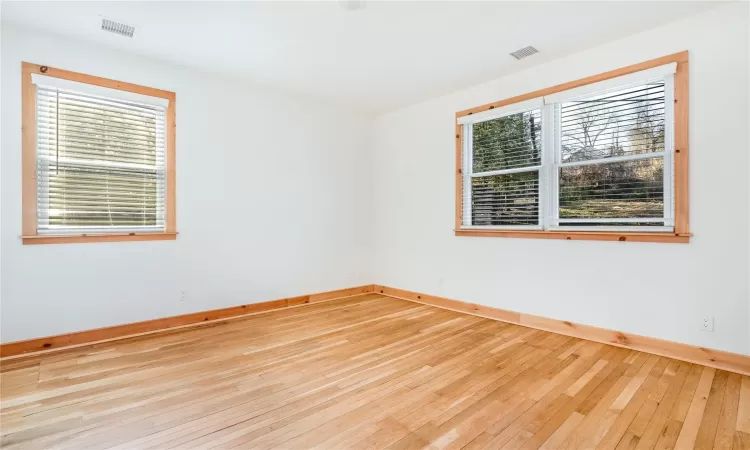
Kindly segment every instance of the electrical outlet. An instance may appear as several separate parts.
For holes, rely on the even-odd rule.
[[[700,329],[703,331],[712,332],[714,331],[714,320],[713,316],[703,316],[701,319]]]
[[[180,301],[182,302],[186,301],[187,295],[186,291],[181,291],[180,294]]]

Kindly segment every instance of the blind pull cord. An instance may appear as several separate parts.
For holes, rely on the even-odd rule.
[[[55,116],[56,122],[56,175],[59,175],[59,128],[60,130],[59,123],[59,90],[56,90],[56,118]]]

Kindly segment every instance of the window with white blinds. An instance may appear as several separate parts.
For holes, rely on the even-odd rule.
[[[165,118],[168,101],[161,99],[42,76],[32,76],[36,89],[36,162],[37,234],[44,235],[126,232],[165,232],[166,175],[165,135]]]
[[[471,174],[466,179],[466,194],[467,216],[475,226],[506,227],[535,227],[539,222],[539,171],[541,166],[542,134],[541,109],[535,109],[477,123],[472,126],[469,134],[471,141],[472,153],[466,153],[468,159],[467,166],[471,165]]]
[[[460,117],[457,121],[462,128],[462,156],[461,228],[604,231],[674,231],[674,84],[675,62],[643,71],[530,100]]]

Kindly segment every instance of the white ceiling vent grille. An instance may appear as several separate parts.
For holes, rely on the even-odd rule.
[[[102,18],[101,25],[101,29],[105,31],[111,32],[119,35],[128,37],[132,38],[134,33],[135,27],[119,22],[105,18]]]
[[[539,52],[535,47],[531,46],[526,47],[518,50],[511,53],[509,54],[514,57],[518,60],[520,60],[527,57]]]
[[[340,0],[340,3],[343,8],[348,11],[354,11],[366,8],[365,7],[365,0]]]

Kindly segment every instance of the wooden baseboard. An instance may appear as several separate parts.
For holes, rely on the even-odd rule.
[[[638,335],[565,321],[527,314],[435,296],[378,285],[375,285],[375,292],[381,294],[451,310],[506,322],[583,339],[631,349],[738,373],[750,376],[750,356]]]
[[[225,319],[249,314],[352,296],[373,292],[373,284],[357,287],[337,290],[314,294],[218,309],[120,325],[22,341],[0,344],[0,354],[2,358],[53,349],[60,349],[84,344],[91,345],[99,342],[145,334],[165,331],[175,328],[217,320]]]
[[[178,328],[267,311],[364,294],[373,292],[442,308],[574,337],[636,350],[734,372],[750,376],[750,356],[701,347],[565,321],[527,314],[425,294],[378,285],[367,285],[358,287],[238,306],[139,322],[22,341],[0,344],[0,357],[4,358],[49,350],[92,345],[105,341],[167,331]]]

